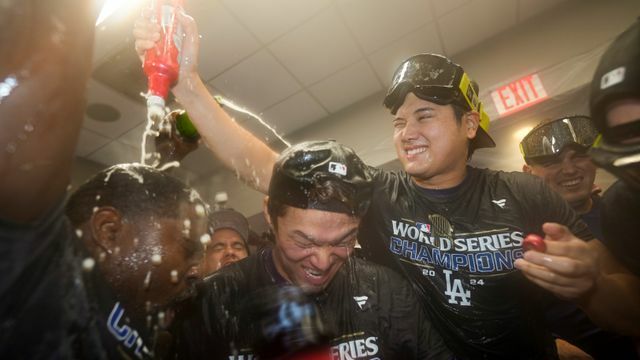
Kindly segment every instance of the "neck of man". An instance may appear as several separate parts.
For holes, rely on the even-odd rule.
[[[578,200],[571,203],[570,204],[576,213],[580,215],[588,213],[591,209],[593,205],[593,201],[591,197],[592,196],[590,196],[585,199]]]
[[[412,176],[412,178],[416,184],[420,187],[433,190],[453,188],[454,187],[461,184],[465,178],[467,173],[467,166],[466,161],[457,165],[448,171],[425,177]]]

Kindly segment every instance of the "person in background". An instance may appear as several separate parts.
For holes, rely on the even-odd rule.
[[[588,116],[564,116],[556,119],[551,119],[541,122],[524,137],[519,145],[525,161],[523,171],[541,178],[549,187],[562,196],[581,217],[595,237],[602,240],[601,219],[601,197],[593,192],[596,173],[596,167],[587,152],[597,139],[599,134]],[[632,339],[599,328],[575,305],[567,301],[554,300],[546,314],[547,321],[555,336],[565,340],[583,350],[595,359],[639,359]],[[557,347],[561,358],[567,358],[571,347],[560,340]]]
[[[262,316],[255,314],[256,301],[279,288],[294,286],[302,290],[318,310],[322,325],[306,324],[307,330],[331,335],[329,341],[331,357],[335,359],[447,359],[451,356],[439,335],[432,327],[408,282],[389,269],[351,256],[361,218],[368,208],[372,183],[366,167],[352,150],[332,141],[312,141],[294,145],[283,152],[274,166],[268,197],[265,198],[264,214],[275,235],[275,244],[241,261],[222,268],[199,284],[198,296],[187,309],[179,342],[183,347],[177,353],[188,358],[201,358],[205,353],[208,358],[229,359],[251,358],[267,337],[266,343],[284,347],[278,355],[271,353],[269,358],[282,358],[304,350],[301,345],[318,342],[277,339],[282,327],[292,326],[289,317],[297,318],[308,311],[306,306],[273,304],[279,310],[276,325],[265,327]]]
[[[210,244],[208,244],[205,250],[205,255],[202,264],[202,276],[208,276],[223,267],[245,258],[249,255],[248,239],[249,235],[249,225],[247,219],[240,213],[232,209],[223,209],[211,213],[210,218],[212,235]]]
[[[637,218],[640,211],[640,20],[637,20],[615,39],[602,56],[593,77],[590,88],[590,111],[595,126],[602,134],[602,140],[594,145],[589,153],[595,163],[620,179],[604,193],[602,214],[603,242],[625,269],[640,277],[640,240],[637,234],[640,230]],[[612,318],[628,319],[630,324],[626,332],[640,338],[640,285],[631,294],[623,293],[612,293],[608,295],[621,302],[616,314],[611,315]],[[636,311],[629,311],[625,304],[634,304]]]

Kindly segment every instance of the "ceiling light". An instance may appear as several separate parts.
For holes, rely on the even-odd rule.
[[[140,1],[138,0],[107,0],[103,6],[101,10],[97,20],[94,26],[97,26],[104,22],[107,18],[124,6],[131,8]]]
[[[531,126],[525,126],[527,127],[523,127],[513,133],[513,137],[519,142],[534,128]]]

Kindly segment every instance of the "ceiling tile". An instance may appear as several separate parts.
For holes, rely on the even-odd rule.
[[[355,42],[333,7],[326,10],[298,28],[288,33],[271,44],[269,48],[273,53],[300,81],[306,85],[312,84],[337,71],[359,60],[362,56]]]
[[[82,126],[104,136],[114,139],[146,120],[146,107],[132,101],[121,94],[120,94],[92,79],[88,83],[87,98],[87,104],[98,103],[107,104],[113,106],[119,111],[121,116],[118,120],[111,122],[102,122],[91,119],[86,115]]]
[[[335,112],[368,96],[381,90],[381,86],[375,74],[367,62],[363,60],[329,77],[310,87],[309,91],[320,101],[323,106],[331,112]]]
[[[386,87],[390,84],[393,73],[400,64],[410,56],[420,53],[443,53],[443,51],[438,37],[435,24],[431,23],[426,25],[372,54],[368,57],[371,63],[378,76],[383,82]]]
[[[523,21],[540,13],[544,11],[554,7],[566,1],[567,0],[519,0],[519,5],[518,20],[519,22]]]
[[[224,0],[225,6],[231,10],[244,25],[248,28],[265,44],[269,43],[286,32],[310,18],[323,8],[330,4],[330,0],[272,0],[266,1],[262,0],[258,1],[252,0]]]
[[[281,136],[290,134],[295,131],[308,125],[317,120],[327,116],[328,114],[317,101],[312,98],[307,92],[300,92],[265,111],[262,117],[265,122],[274,128]],[[243,126],[252,132],[257,136],[270,142],[276,137],[262,125],[252,119],[242,122]]]
[[[351,30],[364,51],[368,54],[376,50],[409,32],[416,29],[428,22],[432,21],[433,17],[428,1],[422,0],[397,0],[393,1],[383,0],[338,0],[339,8],[345,19],[347,26]]]
[[[465,4],[470,2],[470,0],[430,0],[433,4],[435,13],[437,17],[439,17]]]
[[[259,49],[261,45],[249,31],[233,17],[229,11],[217,1],[194,2],[198,7],[190,11],[197,23],[200,35],[199,74],[206,82]]]
[[[79,138],[75,154],[81,157],[87,157],[87,156],[101,147],[104,146],[112,140],[86,129],[82,129],[80,132]]]
[[[463,50],[471,47],[506,29],[516,24],[516,2],[511,0],[475,0],[468,4],[455,9],[438,20],[447,55],[451,56]]]
[[[254,112],[258,112],[286,98],[299,90],[300,86],[292,76],[267,51],[263,50],[243,61],[214,79],[210,84],[221,91],[234,102]]]
[[[118,141],[114,141],[88,156],[89,159],[107,166],[123,163],[131,163],[140,161],[140,149],[123,143]]]
[[[146,121],[141,123],[118,138],[119,141],[126,144],[134,147],[141,148],[142,136],[146,128]]]

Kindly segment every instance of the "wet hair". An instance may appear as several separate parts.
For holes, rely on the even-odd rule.
[[[353,186],[336,178],[330,178],[316,183],[315,187],[311,188],[307,195],[309,203],[326,204],[334,202],[344,204],[346,208],[354,208],[358,205],[353,203],[358,201]],[[277,218],[285,215],[287,208],[293,207],[280,200],[278,196],[269,196],[267,204],[267,210],[273,226],[277,231]]]
[[[66,213],[73,226],[77,226],[89,220],[94,211],[94,207],[111,206],[119,211],[125,218],[134,219],[140,216],[148,217],[152,216],[160,218],[179,218],[180,204],[192,202],[199,203],[206,207],[196,191],[188,187],[181,181],[157,169],[137,164],[119,164],[106,169],[100,172],[78,188],[71,196],[66,206]]]

